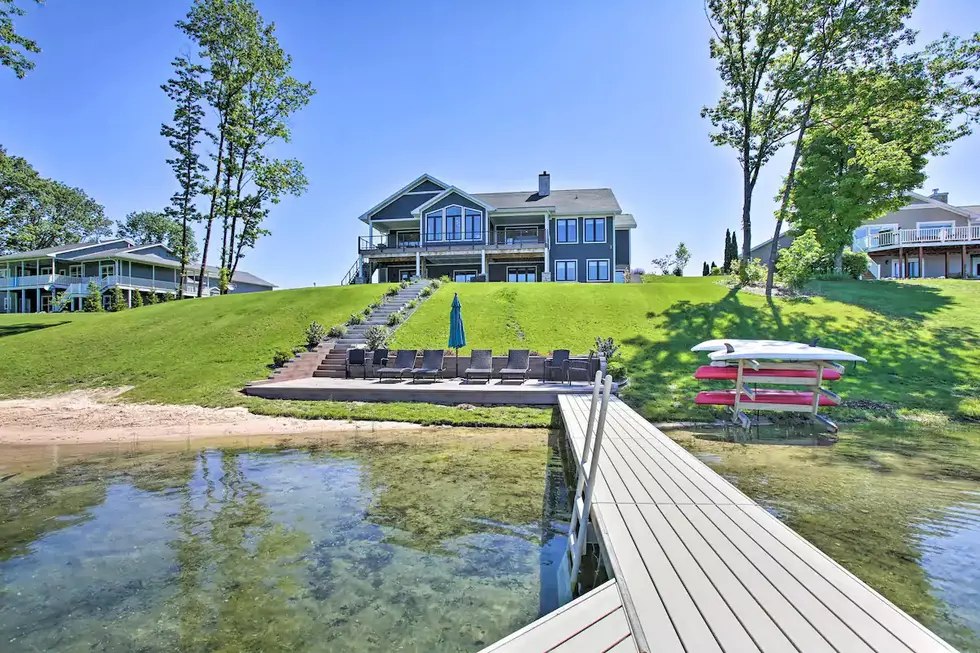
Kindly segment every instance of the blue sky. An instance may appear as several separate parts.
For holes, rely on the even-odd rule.
[[[343,2],[258,0],[263,16],[276,22],[281,43],[294,56],[296,77],[313,82],[319,94],[292,122],[294,140],[277,153],[301,159],[310,182],[308,193],[275,206],[267,226],[273,231],[241,265],[283,287],[336,284],[356,258],[356,238],[366,230],[356,216],[425,171],[470,192],[533,189],[543,168],[552,174],[552,188],[613,187],[624,210],[637,216],[632,263],[650,269],[649,261],[685,240],[694,255],[686,273],[699,275],[702,260],[721,262],[724,229],[740,227],[740,170],[732,150],[712,146],[699,108],[716,100],[720,87],[707,47],[709,32],[701,2],[545,2]],[[117,220],[130,211],[162,208],[175,188],[159,126],[173,110],[159,86],[170,74],[170,59],[188,46],[172,24],[187,11],[189,1],[50,0],[19,21],[18,30],[41,44],[36,70],[20,81],[9,72],[0,73],[0,142],[12,153],[26,157],[42,174],[85,189]],[[949,155],[929,163],[926,190],[940,186],[956,204],[980,204],[976,164],[980,157],[980,134],[955,143]],[[980,29],[980,4],[972,0],[926,0],[911,20],[924,42],[948,30],[962,35]],[[775,195],[786,164],[784,154],[765,169],[754,197],[754,243],[771,237]]]

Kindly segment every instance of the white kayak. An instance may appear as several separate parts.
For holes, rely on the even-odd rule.
[[[793,342],[763,341],[746,341],[727,341],[731,346],[732,352],[723,346],[720,350],[716,350],[709,354],[711,361],[727,361],[757,359],[768,360],[799,361],[849,361],[866,362],[865,358],[845,351],[806,344]]]
[[[735,349],[745,346],[783,346],[800,344],[791,341],[771,340],[722,339],[715,339],[702,342],[691,348],[691,351],[698,352],[707,352],[722,351],[726,350],[726,344],[731,344]]]

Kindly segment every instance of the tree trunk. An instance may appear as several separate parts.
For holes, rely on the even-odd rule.
[[[191,203],[191,189],[193,178],[193,159],[190,154],[193,148],[193,133],[188,129],[185,140],[186,154],[186,164],[183,203],[181,207],[182,223],[182,234],[181,238],[182,246],[179,277],[178,278],[179,287],[176,295],[178,299],[184,299],[186,271],[188,260],[188,216]],[[192,106],[190,92],[188,92],[188,101],[185,109],[190,113]]]
[[[212,228],[217,206],[217,196],[221,178],[225,133],[226,124],[223,121],[219,128],[219,145],[214,185],[212,189],[210,207],[206,225],[205,238],[203,245],[202,257],[198,287],[198,298],[203,297],[204,281],[206,277],[206,266]]]
[[[751,250],[751,207],[753,187],[749,170],[747,168],[744,174],[742,220],[743,237],[742,250],[740,258],[739,274],[741,281],[746,283],[748,270],[747,264]]]
[[[241,193],[243,188],[247,162],[247,158],[249,154],[250,144],[243,148],[243,154],[241,164],[238,173],[238,177],[236,186],[235,205],[236,209],[232,217],[229,244],[229,256],[228,267],[231,271],[229,278],[230,283],[240,257],[241,248],[236,246],[235,241]]]
[[[844,246],[842,245],[837,248],[835,253],[834,264],[834,268],[836,273],[841,274],[843,273],[843,250]]]
[[[776,263],[778,256],[778,248],[780,233],[788,208],[792,188],[795,178],[795,172],[802,152],[802,148],[805,131],[805,125],[800,130],[785,183],[773,238],[770,248],[766,286],[766,297],[771,298]],[[808,121],[809,107],[806,113]]]

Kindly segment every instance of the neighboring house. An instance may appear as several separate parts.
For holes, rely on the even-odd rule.
[[[762,263],[768,266],[770,259],[772,238],[763,243],[752,248],[750,254],[750,259],[760,259]],[[793,242],[794,236],[790,233],[784,233],[780,235],[777,245],[777,257],[779,252],[787,247]]]
[[[368,236],[359,238],[357,260],[342,283],[355,283],[395,281],[419,276],[436,277],[446,275],[457,281],[470,281],[481,274],[489,281],[534,282],[544,281],[623,282],[630,265],[631,231],[637,224],[631,215],[623,213],[611,189],[550,190],[550,174],[539,174],[537,191],[526,191],[471,194],[424,174],[359,217],[368,225]]]
[[[878,278],[928,278],[951,277],[980,278],[980,205],[955,206],[948,203],[948,194],[935,189],[929,197],[908,192],[909,204],[876,220],[866,222],[854,232],[852,246],[853,251],[865,251],[872,259],[871,274]],[[767,262],[771,240],[752,248],[752,256]],[[792,241],[792,236],[785,234],[780,237],[779,250],[787,247]]]
[[[955,277],[980,278],[980,206],[955,206],[948,203],[948,194],[935,189],[929,197],[910,192],[910,203],[897,211],[867,223],[855,231],[852,250],[868,252],[875,264],[878,278],[920,278]]]
[[[127,303],[131,305],[134,292],[163,294],[177,292],[180,261],[174,252],[161,243],[138,246],[127,238],[72,244],[0,256],[0,313],[32,313],[52,310],[54,296],[66,292],[66,310],[80,310],[87,295],[89,282],[94,281],[103,293],[103,304],[109,306],[111,288],[118,286],[123,290]],[[237,293],[271,290],[274,285],[246,272],[237,271],[228,292]],[[208,267],[204,290],[208,295],[218,294],[218,269]],[[197,275],[201,267],[190,265],[184,294],[197,295]]]

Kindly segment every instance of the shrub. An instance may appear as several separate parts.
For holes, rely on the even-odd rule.
[[[431,296],[433,292],[432,286],[426,286],[421,290],[419,295],[421,298],[425,298]]]
[[[849,249],[845,249],[842,257],[843,261],[842,266],[843,272],[852,279],[858,279],[868,270],[871,259],[865,252],[854,252]]]
[[[164,303],[175,299],[175,295],[169,292],[165,292],[160,294],[160,303]]]
[[[136,290],[133,295],[132,304],[133,308],[141,307],[144,305],[142,292]]]
[[[957,408],[957,415],[962,418],[970,420],[975,420],[980,421],[980,398],[974,397],[968,397],[961,400]]]
[[[128,308],[124,293],[120,286],[115,285],[110,292],[111,296],[111,311],[116,312],[124,310]]]
[[[156,292],[152,291],[148,293],[146,303],[149,305],[154,305],[159,303],[159,298]]]
[[[627,376],[627,366],[625,362],[619,359],[612,360],[607,363],[607,374],[611,375],[613,379],[619,381],[625,379]]]
[[[304,333],[308,349],[314,349],[326,336],[326,331],[324,327],[316,321],[312,321],[306,329]]]
[[[451,279],[449,275],[441,275],[443,276],[439,277],[438,281],[442,284],[450,283]]]
[[[595,342],[595,347],[594,351],[605,358],[608,361],[612,359],[619,347],[620,346],[614,344],[613,338],[608,338],[604,339],[600,337],[596,337]]]
[[[710,276],[721,276],[722,272],[722,269],[716,265],[710,268]]]
[[[817,239],[815,230],[810,229],[795,238],[789,247],[782,250],[777,261],[776,268],[781,280],[792,289],[799,289],[805,286],[817,273],[817,267],[823,255],[823,251]]]
[[[387,290],[386,293],[387,296],[394,296],[398,294],[400,289],[398,286],[393,286]]]
[[[103,311],[102,300],[102,293],[98,284],[94,281],[89,281],[87,288],[87,293],[83,305],[83,310],[86,312],[99,312]]]
[[[392,327],[400,324],[403,320],[403,316],[400,310],[392,313],[388,317],[387,322],[388,326]]]
[[[439,279],[433,279],[430,281],[430,285],[425,288],[432,290],[438,289],[442,285],[442,281]]]
[[[278,368],[282,367],[292,359],[292,353],[283,349],[279,349],[274,353],[273,358],[273,365]]]
[[[767,276],[767,268],[758,257],[748,261],[745,273],[745,277],[747,285],[759,285],[763,283]],[[742,283],[741,259],[731,261],[731,279],[734,284],[738,285]]]
[[[380,325],[372,325],[366,330],[364,335],[368,349],[373,350],[384,348],[386,344],[389,334],[388,330],[384,327]]]
[[[400,280],[399,286],[401,289],[405,289],[409,287],[410,283],[406,280],[402,280],[401,282]]]
[[[332,338],[342,338],[347,332],[347,327],[344,325],[335,325],[330,328],[328,332],[328,336]]]
[[[384,301],[384,297],[383,296],[380,300],[373,302],[369,305],[367,310],[372,311],[378,308],[383,302]]]
[[[642,276],[646,274],[645,269],[640,267],[636,267],[638,268],[633,268],[630,272],[631,276],[634,275],[642,277]]]
[[[352,326],[362,324],[364,320],[364,316],[359,313],[354,313],[350,315],[350,316],[347,322],[348,325]]]
[[[370,306],[363,309],[362,314],[366,317],[370,316],[373,310]]]
[[[418,304],[419,303],[417,299],[412,299],[406,303],[406,308],[411,310],[415,308]]]

